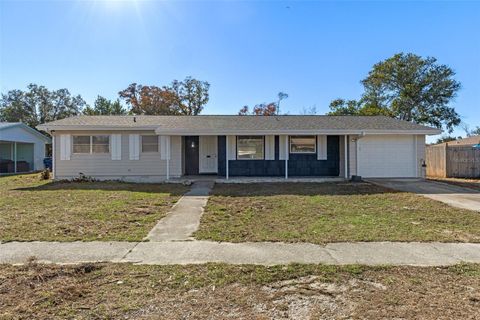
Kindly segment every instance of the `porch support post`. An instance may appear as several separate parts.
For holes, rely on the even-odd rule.
[[[225,136],[226,142],[226,155],[225,153],[226,161],[226,178],[228,181],[229,177],[229,145],[228,140],[229,140],[227,135]]]
[[[17,143],[15,140],[14,145],[14,172],[17,173]]]
[[[344,138],[344,174],[346,179],[350,178],[349,177],[348,170],[348,165],[349,161],[348,156],[348,135],[345,135]]]
[[[170,163],[171,145],[171,140],[170,142],[171,137],[169,135],[166,140],[167,144],[167,151],[166,166],[167,164],[166,171],[166,179],[169,180],[170,178]]]
[[[288,179],[288,165],[289,147],[289,137],[290,136],[286,135],[285,144],[285,179]]]
[[[52,178],[55,179],[55,171],[56,173],[55,166],[55,142],[56,138],[54,133],[53,131],[51,132],[52,138],[52,151],[51,155],[52,161],[51,168],[52,174]]]

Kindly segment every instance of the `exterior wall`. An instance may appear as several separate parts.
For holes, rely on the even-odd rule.
[[[108,131],[80,132],[71,131],[67,132],[54,132],[55,142],[54,146],[55,150],[54,162],[55,179],[70,179],[78,176],[82,174],[93,177],[100,180],[117,180],[133,181],[156,182],[165,180],[166,176],[167,160],[161,160],[160,152],[152,153],[144,153],[140,152],[140,160],[129,160],[129,134],[154,134],[154,131]],[[105,154],[71,154],[70,160],[60,160],[60,134],[69,134],[73,135],[78,134],[105,134],[115,134],[121,134],[121,160],[111,160],[111,153]],[[170,177],[180,177],[182,174],[182,144],[180,136],[171,136],[171,159],[169,160],[170,172]]]
[[[344,141],[338,136],[328,136],[327,141],[327,160],[317,160],[317,154],[290,154],[288,162],[288,176],[339,176],[340,172],[340,143]],[[279,149],[280,151],[279,140],[279,136],[275,136],[275,160],[229,160],[229,176],[285,176],[285,160],[280,160]],[[225,177],[226,171],[226,140],[225,136],[219,136],[218,143],[218,174]]]
[[[350,135],[347,142],[348,146],[348,156],[349,160],[348,169],[349,170],[348,175],[350,177],[353,175],[357,175],[357,142],[358,136],[354,136]]]
[[[416,135],[416,154],[417,162],[418,170],[417,168],[418,177],[425,178],[426,176],[426,168],[422,165],[427,162],[426,161],[426,139],[425,135]]]
[[[34,134],[25,129],[20,126],[13,126],[0,131],[0,141],[5,141],[25,143],[29,143],[34,144],[33,159],[33,170],[42,170],[44,167],[43,160],[45,157],[45,141]]]

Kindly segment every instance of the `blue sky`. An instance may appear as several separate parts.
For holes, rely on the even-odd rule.
[[[90,105],[98,94],[112,99],[131,82],[149,85],[164,85],[173,80],[190,76],[211,82],[210,101],[204,110],[205,114],[234,114],[244,105],[273,101],[280,90],[290,94],[281,110],[297,114],[304,108],[315,106],[319,114],[327,113],[330,100],[340,97],[357,99],[363,91],[359,81],[364,78],[373,64],[398,52],[411,52],[424,56],[433,56],[454,69],[463,87],[453,105],[471,127],[480,124],[480,2],[364,2],[308,2],[250,1],[246,2],[110,1],[0,1],[0,90],[23,89],[30,83],[42,84],[52,89],[67,87],[72,93],[81,94]]]

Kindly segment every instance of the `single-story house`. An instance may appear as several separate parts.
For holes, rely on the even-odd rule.
[[[39,129],[49,132],[53,138],[53,169],[55,179],[68,179],[84,175],[99,179],[114,179],[151,182],[180,177],[206,174],[217,175],[225,178],[242,176],[315,177],[340,177],[349,178],[356,174],[365,177],[421,177],[425,151],[425,136],[439,134],[440,130],[382,116],[262,116],[207,115],[203,116],[77,116],[40,125]]]
[[[480,145],[480,135],[475,135],[477,136],[473,136],[455,140],[438,144],[434,145],[435,146],[443,146],[447,145],[450,147],[460,146],[463,147],[475,147],[479,145]]]
[[[32,128],[22,123],[0,122],[0,174],[35,171],[44,169],[43,161],[45,157],[46,149],[46,145],[51,143],[51,139]]]

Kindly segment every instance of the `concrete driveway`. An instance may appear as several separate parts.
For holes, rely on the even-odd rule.
[[[385,187],[402,191],[415,193],[435,200],[443,202],[457,208],[467,209],[476,211],[480,211],[480,192],[475,190],[438,182],[431,181],[420,179],[367,179],[371,182]]]

